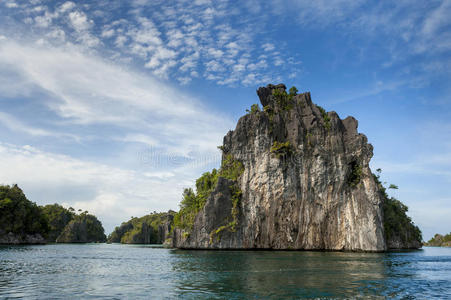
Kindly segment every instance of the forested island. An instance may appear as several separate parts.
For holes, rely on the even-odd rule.
[[[171,211],[160,213],[155,212],[141,217],[133,217],[128,221],[115,228],[113,232],[108,237],[108,242],[111,243],[136,244],[163,244],[172,232],[173,224],[173,219],[176,212],[169,210]]]
[[[424,244],[425,246],[442,247],[451,247],[451,233],[444,235],[439,234],[435,234],[434,237]]]
[[[73,208],[67,209],[58,204],[39,206],[27,199],[22,190],[16,185],[0,185],[0,244],[34,244],[57,243],[74,243],[105,242],[106,238],[102,224],[95,216],[88,213],[87,211],[76,213]]]

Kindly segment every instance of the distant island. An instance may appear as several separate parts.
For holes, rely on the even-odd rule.
[[[432,238],[427,242],[423,244],[426,246],[445,247],[451,247],[451,233],[445,235],[444,236],[440,234],[435,234],[433,238]]]
[[[240,118],[235,129],[228,132],[222,145],[218,147],[222,152],[221,169],[205,173],[195,182],[196,190],[186,188],[180,207],[180,211],[175,215],[172,245],[177,248],[192,249],[259,249],[377,251],[406,248],[414,249],[422,247],[422,233],[407,215],[407,207],[398,200],[390,197],[376,175],[370,171],[369,162],[373,154],[373,146],[369,144],[365,135],[357,132],[358,121],[351,116],[343,120],[334,112],[327,112],[321,107],[312,103],[310,93],[299,94],[294,86],[287,92],[285,84],[260,87],[257,91],[263,109],[257,104],[252,105],[245,116]]]
[[[169,238],[173,228],[173,219],[176,212],[169,210],[171,211],[160,213],[155,212],[141,217],[133,217],[128,221],[115,228],[113,232],[107,238],[108,243],[139,244],[162,244]]]
[[[0,185],[0,244],[34,244],[57,243],[76,243],[105,242],[106,238],[102,224],[95,216],[90,214],[86,211],[77,214],[73,208],[67,209],[58,204],[39,206],[27,199],[22,190],[16,185]]]

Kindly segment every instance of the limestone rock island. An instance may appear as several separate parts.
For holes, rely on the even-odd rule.
[[[388,243],[384,230],[384,197],[378,181],[369,168],[369,163],[374,149],[365,136],[357,131],[358,121],[351,116],[343,120],[334,112],[328,112],[313,103],[309,93],[297,94],[297,89],[293,87],[287,92],[284,84],[263,86],[257,90],[263,110],[254,104],[246,115],[240,118],[235,130],[227,132],[222,147],[222,164],[220,169],[205,173],[196,182],[196,191],[186,188],[179,213],[174,217],[173,246],[179,248],[210,249],[291,249],[320,250],[376,251],[387,251]],[[420,239],[419,243],[411,243],[405,247],[413,248],[421,244],[421,234],[409,235],[409,239]],[[403,249],[403,239],[396,245]]]

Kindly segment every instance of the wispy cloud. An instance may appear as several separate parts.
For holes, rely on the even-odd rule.
[[[9,114],[0,111],[0,123],[12,131],[26,134],[31,136],[44,137],[70,138],[75,140],[79,140],[80,138],[74,135],[70,134],[54,132],[52,131],[34,127],[35,126],[30,126],[24,123],[13,116]]]
[[[40,92],[46,93],[48,97],[44,103],[61,118],[73,124],[107,124],[115,127],[132,129],[136,128],[150,136],[161,145],[168,145],[178,149],[189,149],[195,147],[207,151],[215,148],[220,142],[222,136],[232,125],[231,120],[211,113],[197,100],[181,93],[165,84],[152,78],[109,63],[98,57],[84,55],[75,47],[69,46],[62,48],[21,44],[5,41],[0,46],[0,65],[9,65],[11,74],[23,79],[23,85]],[[8,94],[8,86],[3,87]],[[24,125],[17,127],[25,129]]]

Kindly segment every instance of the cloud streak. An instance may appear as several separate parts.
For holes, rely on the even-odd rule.
[[[163,83],[152,78],[109,63],[98,57],[84,55],[74,47],[57,48],[32,45],[24,45],[6,41],[0,44],[0,65],[12,65],[16,69],[9,69],[19,78],[23,78],[23,84],[29,88],[41,91],[48,95],[45,105],[66,122],[81,125],[89,125],[100,124],[144,132],[160,145],[173,144],[175,149],[188,149],[195,146],[204,151],[212,150],[220,141],[222,134],[228,130],[232,124],[230,119],[211,114],[201,102],[183,94]],[[46,132],[18,126],[32,134],[46,135]],[[6,123],[8,116],[3,114],[2,120]]]

